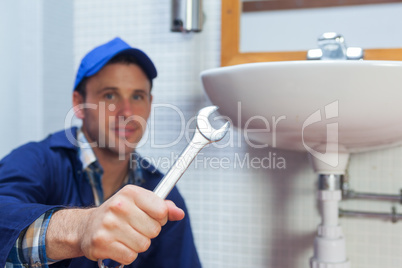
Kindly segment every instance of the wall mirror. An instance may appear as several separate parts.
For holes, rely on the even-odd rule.
[[[222,0],[221,65],[224,66],[255,62],[301,60],[305,60],[308,49],[317,48],[316,38],[324,32],[336,31],[344,35],[348,46],[358,46],[364,49],[364,60],[402,60],[402,35],[398,34],[400,23],[395,23],[402,11],[402,0],[333,0],[329,1],[313,0],[290,0],[286,1],[270,0],[255,1],[239,0]],[[343,9],[349,12],[352,21],[347,21],[348,13],[335,14]],[[331,15],[324,13],[328,10],[335,15],[335,19],[328,19]],[[356,12],[362,12],[359,18],[366,17],[366,21],[356,18]],[[349,32],[352,28],[362,29],[359,33]],[[250,21],[257,21],[256,26],[250,26]],[[308,13],[307,17],[296,17]],[[313,22],[314,14],[319,17]],[[375,17],[386,18],[379,20]],[[335,6],[342,2],[342,6]],[[335,21],[341,19],[342,23]],[[320,16],[326,18],[320,20]],[[337,28],[333,27],[335,22]],[[291,15],[291,19],[286,18]],[[366,44],[364,39],[368,40]]]

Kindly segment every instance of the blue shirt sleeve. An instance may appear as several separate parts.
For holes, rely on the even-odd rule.
[[[42,165],[46,165],[46,160],[33,150],[16,150],[0,161],[0,213],[2,216],[0,219],[0,245],[0,267],[4,267],[7,259],[15,261],[22,258],[16,256],[22,250],[21,246],[17,251],[12,250],[15,246],[17,240],[27,229],[31,224],[37,220],[40,216],[53,209],[62,206],[58,205],[46,205],[45,199],[47,195],[46,190],[47,177],[49,177]]]
[[[7,267],[45,267],[56,262],[55,260],[48,259],[46,255],[46,250],[45,241],[47,228],[51,217],[56,208],[43,214],[34,222],[20,234],[9,255],[6,262]]]

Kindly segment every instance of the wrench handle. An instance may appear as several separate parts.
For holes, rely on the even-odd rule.
[[[168,172],[158,184],[153,191],[157,195],[163,199],[165,199],[170,192],[186,170],[193,160],[198,153],[205,145],[201,147],[194,143],[190,142],[188,146],[184,150],[180,156],[169,170]],[[105,266],[102,259],[98,259],[98,268],[110,268],[112,267]],[[124,264],[116,267],[117,268],[124,268]]]
[[[209,143],[197,130],[192,140],[188,145],[183,151],[179,157],[171,167],[167,173],[163,178],[158,184],[153,191],[154,193],[163,199],[165,199],[170,192],[182,176],[189,166],[195,157],[203,147],[204,147]]]
[[[192,140],[184,150],[179,157],[172,166],[167,173],[158,184],[153,191],[157,195],[163,199],[165,199],[179,180],[200,150],[211,142],[205,139],[197,129]],[[103,260],[98,258],[98,268],[110,268],[103,264]],[[116,267],[117,268],[124,268],[124,264]]]

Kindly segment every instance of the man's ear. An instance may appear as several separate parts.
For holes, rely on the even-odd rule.
[[[82,119],[84,118],[84,110],[83,112],[84,106],[84,99],[82,95],[79,92],[75,91],[73,93],[73,105],[74,113],[77,118]]]

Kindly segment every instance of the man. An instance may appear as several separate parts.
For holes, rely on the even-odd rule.
[[[161,173],[135,153],[135,147],[143,135],[151,109],[152,97],[151,93],[152,81],[157,75],[154,65],[145,53],[130,46],[118,37],[90,51],[82,61],[77,74],[73,95],[74,114],[82,120],[82,127],[69,129],[53,134],[41,142],[29,143],[13,151],[0,162],[0,230],[1,236],[0,267],[72,267],[77,268],[98,267],[96,260],[105,259],[104,264],[110,267],[122,264],[131,267],[201,267],[196,251],[184,201],[175,187],[167,199],[173,201],[165,201],[156,196],[152,191],[162,177]]]

